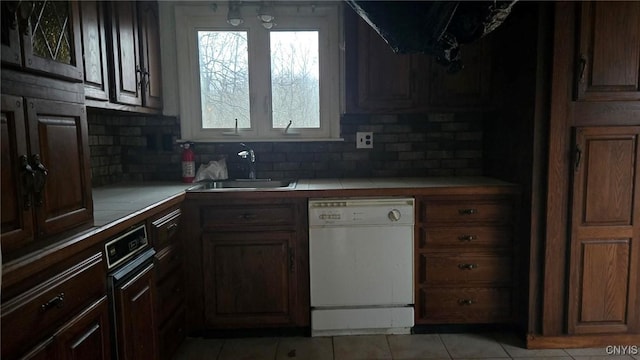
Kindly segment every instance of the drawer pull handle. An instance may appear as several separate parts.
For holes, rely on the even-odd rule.
[[[477,214],[478,212],[478,210],[474,208],[469,208],[467,209],[459,209],[459,214],[462,215],[470,215]]]
[[[177,228],[178,227],[178,223],[173,223],[169,225],[168,225],[166,229],[169,232]]]
[[[478,268],[478,265],[476,264],[463,263],[458,265],[459,269],[464,270],[472,270]]]
[[[459,305],[471,305],[475,303],[472,299],[459,299],[458,302]]]
[[[239,216],[239,218],[243,220],[253,220],[257,219],[257,215],[256,214],[246,213]]]
[[[46,311],[51,308],[55,307],[57,308],[61,308],[64,304],[64,298],[65,294],[64,293],[60,293],[53,298],[46,302],[45,304],[41,305],[41,311]]]
[[[463,241],[469,241],[476,240],[477,238],[477,236],[475,235],[462,235],[458,237],[458,240]]]

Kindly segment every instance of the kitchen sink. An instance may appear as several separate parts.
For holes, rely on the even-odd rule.
[[[187,190],[195,192],[200,191],[213,191],[225,189],[294,189],[296,184],[295,180],[283,180],[261,179],[236,179],[234,180],[219,180],[203,182]]]

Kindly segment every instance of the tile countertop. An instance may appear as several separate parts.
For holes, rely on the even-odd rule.
[[[119,219],[145,210],[174,196],[183,194],[186,189],[195,185],[177,182],[153,182],[149,183],[124,183],[95,188],[93,190],[94,218],[94,226],[103,226]],[[261,191],[266,192],[281,191],[306,192],[317,195],[317,191],[345,190],[400,189],[444,187],[487,186],[508,186],[514,184],[487,177],[426,177],[424,178],[358,178],[336,179],[299,179],[294,189],[221,189],[213,192],[228,192]]]
[[[372,189],[379,189],[386,188],[390,189],[415,188],[442,187],[477,186],[507,186],[515,184],[488,177],[472,176],[461,176],[459,177],[434,177],[412,178],[358,178],[336,179],[304,179],[298,180],[295,190],[303,191],[324,190]]]
[[[143,211],[149,207],[166,200],[174,196],[182,194],[189,187],[194,185],[190,184],[175,182],[153,182],[151,183],[124,183],[95,188],[92,190],[94,213],[94,226],[102,226],[132,214]]]

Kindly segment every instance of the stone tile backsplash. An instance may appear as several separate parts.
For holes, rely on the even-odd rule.
[[[264,142],[248,143],[256,152],[258,178],[400,177],[468,175],[482,175],[482,113],[419,114],[417,115],[394,114],[388,115],[344,115],[341,121],[341,131],[344,141],[317,142]],[[100,186],[125,181],[181,181],[181,149],[175,141],[180,138],[180,126],[177,118],[158,116],[129,116],[118,113],[100,112],[90,109],[88,113],[92,176],[93,186]],[[224,156],[227,160],[230,178],[246,178],[247,168],[245,161],[236,155],[241,148],[239,143],[198,143],[193,147],[196,154],[196,166]],[[370,131],[374,133],[374,149],[356,149],[355,140],[357,131]]]

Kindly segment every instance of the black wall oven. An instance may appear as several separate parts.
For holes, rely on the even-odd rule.
[[[157,359],[157,354],[154,298],[155,298],[153,263],[155,251],[149,244],[145,225],[141,224],[132,228],[106,243],[105,248],[108,269],[107,276],[108,293],[110,304],[110,314],[112,325],[113,352],[119,360]]]

